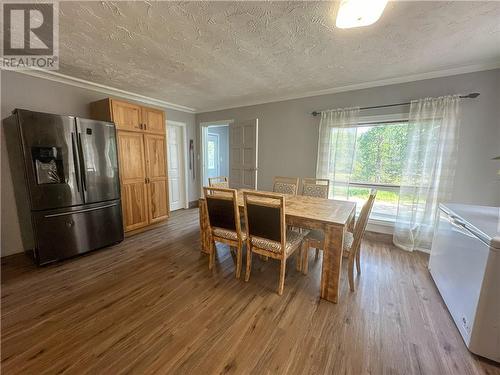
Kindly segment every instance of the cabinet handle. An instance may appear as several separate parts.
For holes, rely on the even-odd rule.
[[[142,124],[144,125],[144,129],[147,130],[147,124]]]
[[[139,125],[140,129],[143,129],[143,125],[141,122]]]

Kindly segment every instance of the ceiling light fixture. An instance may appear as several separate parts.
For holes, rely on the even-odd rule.
[[[388,0],[342,0],[338,9],[336,21],[336,26],[339,28],[351,28],[371,25],[379,19],[385,8]]]

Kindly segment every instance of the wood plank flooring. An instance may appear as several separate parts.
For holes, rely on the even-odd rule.
[[[295,270],[294,256],[288,261],[284,295],[277,296],[278,261],[262,262],[256,256],[249,283],[234,278],[234,264],[227,247],[220,246],[214,272],[208,271],[208,258],[200,253],[197,209],[175,212],[165,225],[125,240],[122,244],[48,267],[36,268],[23,255],[2,259],[1,322],[1,367],[4,374],[332,374],[500,374],[499,366],[468,353],[426,269],[427,257],[423,254],[400,251],[372,236],[362,244],[362,276],[356,279],[357,292],[349,292],[346,275],[343,271],[340,303],[336,305],[319,299],[320,260],[314,260],[314,252],[310,251],[309,274],[304,276]]]

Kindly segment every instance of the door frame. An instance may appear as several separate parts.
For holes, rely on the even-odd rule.
[[[206,146],[208,131],[208,127],[213,126],[226,126],[226,125],[230,127],[235,121],[233,118],[228,120],[221,120],[204,122],[200,122],[200,154],[197,156],[200,161],[200,196],[203,197],[203,192],[204,182],[206,174],[205,162]]]
[[[189,179],[188,168],[189,163],[187,150],[189,149],[187,144],[188,140],[187,135],[187,123],[171,120],[166,120],[166,147],[168,147],[168,126],[176,126],[181,128],[182,139],[180,143],[182,146],[182,151],[183,159],[182,157],[184,171],[182,172],[184,183],[184,191],[183,193],[184,197],[184,209],[189,209],[189,196],[188,183]],[[167,151],[167,172],[168,170],[168,149]]]

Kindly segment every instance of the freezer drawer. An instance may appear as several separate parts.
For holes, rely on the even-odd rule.
[[[120,200],[103,203],[73,207],[70,209],[33,212],[33,222],[35,231],[37,263],[43,264],[70,257],[119,242],[123,240],[123,230]]]

